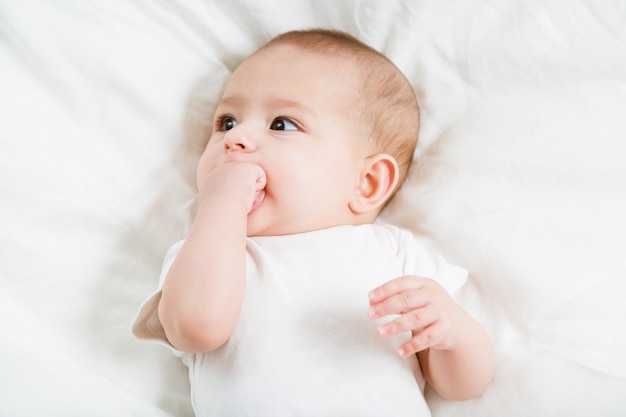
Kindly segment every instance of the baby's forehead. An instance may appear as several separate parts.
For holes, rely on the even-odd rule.
[[[287,74],[288,78],[297,78],[301,84],[324,83],[323,88],[318,92],[327,93],[337,88],[345,91],[346,87],[351,90],[350,93],[356,97],[360,94],[363,85],[361,68],[354,59],[344,54],[307,49],[289,44],[277,44],[262,48],[242,61],[235,70],[227,85],[243,81],[247,83],[265,83],[269,82],[280,83],[287,80],[286,78],[275,77],[274,74],[285,74],[285,68],[289,68]],[[296,62],[305,63],[298,65],[293,63]]]
[[[250,60],[258,60],[270,65],[275,61],[277,56],[287,56],[293,59],[303,56],[309,57],[312,63],[322,66],[332,66],[338,74],[345,72],[357,71],[360,65],[354,55],[330,50],[324,50],[317,48],[308,48],[286,43],[279,43],[267,46],[259,50],[245,59],[242,63],[243,64]]]

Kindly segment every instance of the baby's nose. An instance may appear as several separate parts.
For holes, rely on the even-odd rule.
[[[234,151],[243,151],[250,152],[256,150],[256,142],[253,138],[253,134],[247,129],[241,125],[237,125],[226,133],[225,137],[224,146],[225,150]]]

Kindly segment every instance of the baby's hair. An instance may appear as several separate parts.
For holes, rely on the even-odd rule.
[[[359,70],[362,78],[360,105],[357,109],[358,116],[357,120],[369,128],[366,132],[375,152],[388,153],[396,159],[399,167],[399,176],[398,187],[402,184],[407,175],[417,143],[420,118],[419,106],[411,84],[397,67],[384,55],[345,32],[323,29],[306,30],[286,32],[270,40],[263,48],[279,44],[289,44],[303,49],[350,58]]]

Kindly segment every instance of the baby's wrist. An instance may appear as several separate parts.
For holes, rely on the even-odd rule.
[[[234,191],[226,191],[228,192],[212,193],[199,193],[198,198],[198,202],[199,208],[206,207],[216,207],[220,206],[232,211],[233,215],[239,209],[246,214],[251,204],[251,198],[243,193]]]

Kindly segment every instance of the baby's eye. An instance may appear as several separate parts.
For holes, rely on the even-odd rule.
[[[218,131],[227,131],[232,129],[237,126],[237,122],[233,117],[229,116],[223,116],[218,119],[218,120],[216,124]]]
[[[298,126],[293,122],[285,118],[281,117],[275,119],[272,123],[270,127],[271,130],[286,131],[296,131],[298,130]]]

